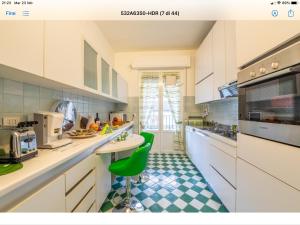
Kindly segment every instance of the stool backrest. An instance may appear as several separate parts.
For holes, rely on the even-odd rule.
[[[127,163],[127,166],[128,176],[134,176],[139,174],[144,171],[147,165],[148,157],[151,148],[151,144],[149,143],[148,142],[145,146],[141,147],[140,147],[132,153]]]
[[[144,137],[145,140],[142,146],[141,147],[145,146],[148,142],[149,143],[151,144],[150,150],[151,149],[154,141],[154,135],[153,133],[145,132],[141,132],[140,135]]]

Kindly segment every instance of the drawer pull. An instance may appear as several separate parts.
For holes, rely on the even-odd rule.
[[[233,187],[236,191],[236,188],[222,175],[214,166],[210,164],[210,167],[217,173],[231,186],[232,186],[232,189]]]

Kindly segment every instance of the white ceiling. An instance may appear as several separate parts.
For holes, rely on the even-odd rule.
[[[197,48],[200,43],[213,25],[213,21],[96,21],[99,27],[115,51],[132,51],[155,50],[170,50],[193,49]]]

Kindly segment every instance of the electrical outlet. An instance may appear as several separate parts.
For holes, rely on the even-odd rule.
[[[20,121],[20,117],[16,116],[12,117],[3,117],[3,126],[17,126]]]

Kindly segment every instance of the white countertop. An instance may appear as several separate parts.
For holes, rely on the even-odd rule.
[[[218,134],[211,132],[207,130],[203,130],[203,129],[192,126],[187,126],[193,128],[196,130],[206,134],[212,138],[213,138],[217,140],[225,143],[234,147],[237,147],[237,141],[234,140],[226,137],[224,137]]]
[[[23,168],[15,172],[6,175],[0,176],[0,198],[27,183],[33,180],[50,172],[55,168],[78,156],[86,151],[88,151],[92,153],[98,148],[107,142],[113,137],[118,135],[125,130],[132,126],[133,126],[133,121],[122,126],[117,130],[113,131],[113,133],[104,135],[98,135],[94,137],[85,139],[74,139],[72,143],[66,146],[57,149],[51,150],[39,150],[38,156],[32,159],[23,162]]]
[[[100,154],[118,152],[125,151],[134,149],[138,147],[144,143],[144,137],[140,135],[134,134],[127,136],[126,140],[117,142],[112,141],[99,148],[96,150],[96,154]]]

